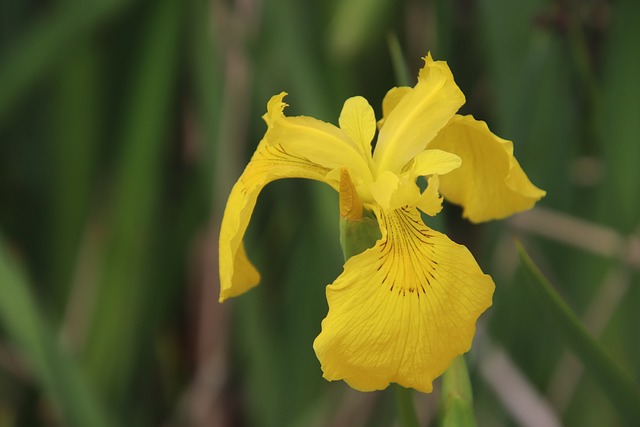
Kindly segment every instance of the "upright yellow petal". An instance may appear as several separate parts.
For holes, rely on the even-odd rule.
[[[383,99],[382,105],[382,109],[383,117],[377,122],[378,128],[382,128],[386,119],[393,110],[398,104],[403,97],[412,90],[412,87],[402,86],[400,87],[394,87],[388,91]]]
[[[268,112],[264,118],[269,126],[264,138],[271,144],[278,145],[291,153],[304,153],[304,157],[310,161],[338,171],[343,165],[348,167],[356,184],[360,180],[371,181],[371,174],[368,162],[362,151],[362,144],[353,140],[348,133],[329,123],[305,116],[287,117],[282,113],[285,105],[281,98],[286,94],[283,93],[272,98],[269,104]]]
[[[236,296],[257,285],[260,279],[259,273],[247,258],[242,241],[259,194],[263,187],[270,182],[278,179],[295,177],[312,179],[326,182],[336,188],[339,184],[326,178],[331,169],[323,165],[315,163],[304,157],[304,153],[293,153],[278,145],[270,144],[263,139],[249,163],[233,188],[228,199],[223,218],[220,233],[219,249],[220,297],[221,302],[230,297]]]
[[[404,94],[386,118],[380,132],[373,158],[377,166],[377,171],[388,170],[395,172],[399,172],[407,162],[420,152],[425,149],[426,145],[451,118],[464,103],[465,99],[463,94],[455,83],[449,68],[445,61],[434,61],[429,54],[425,59],[425,66],[420,70],[418,82],[411,90]],[[400,91],[397,95],[403,95]]]
[[[364,97],[359,96],[348,98],[345,102],[339,118],[339,123],[340,127],[351,139],[358,147],[363,158],[369,160],[372,156],[372,148],[371,143],[375,134],[376,128],[376,123],[373,109]]]
[[[461,167],[440,177],[440,191],[446,199],[463,207],[463,216],[474,222],[479,222],[503,218],[517,212],[529,209],[546,193],[531,183],[513,155],[513,146],[511,142],[498,137],[489,130],[485,122],[476,120],[471,116],[456,115],[429,144],[429,148],[438,148],[457,155],[462,159]]]
[[[329,380],[344,380],[355,389],[366,391],[383,389],[392,382],[424,392],[432,391],[432,381],[445,371],[455,357],[469,350],[475,331],[476,319],[490,306],[494,287],[492,279],[481,271],[473,257],[466,248],[451,241],[446,236],[426,227],[416,209],[401,209],[388,213],[375,209],[381,231],[381,238],[373,248],[351,258],[346,262],[343,273],[327,289],[329,313],[322,323],[322,331],[314,342],[314,348],[322,366],[324,377]]]

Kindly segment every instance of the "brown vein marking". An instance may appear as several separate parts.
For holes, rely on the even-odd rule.
[[[274,158],[287,163],[292,163],[305,168],[314,169],[323,174],[328,173],[331,169],[325,167],[317,163],[311,161],[302,155],[289,153],[281,144],[274,145],[270,144],[265,144],[263,149]],[[268,157],[260,160],[269,161]]]
[[[381,270],[384,265],[386,270],[382,284],[390,280],[391,284],[389,291],[397,290],[398,295],[406,296],[407,292],[420,298],[420,294],[426,294],[427,288],[432,287],[432,282],[436,281],[434,274],[436,262],[429,257],[429,252],[433,252],[434,243],[430,240],[434,235],[429,233],[417,212],[406,207],[389,214],[381,213],[381,222],[387,231],[386,238],[380,244],[381,254],[378,260],[379,264],[377,271]]]

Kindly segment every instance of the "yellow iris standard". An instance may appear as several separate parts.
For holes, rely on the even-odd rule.
[[[345,221],[359,221],[364,213],[375,216],[379,229],[379,237],[373,246],[349,258],[342,274],[326,289],[329,311],[313,346],[327,380],[345,380],[353,388],[364,391],[383,389],[392,382],[424,392],[431,392],[433,380],[444,372],[454,358],[470,349],[478,317],[491,305],[494,286],[491,277],[483,273],[468,250],[424,224],[420,212],[433,216],[441,210],[443,197],[463,207],[463,216],[474,222],[496,219],[531,208],[545,193],[531,183],[513,155],[513,144],[492,134],[484,122],[455,114],[465,101],[446,63],[427,56],[415,86],[390,89],[383,102],[383,118],[377,123],[372,108],[363,97],[353,97],[346,101],[339,118],[339,127],[307,116],[289,117],[284,115],[284,93],[271,97],[264,118],[268,128],[255,153],[229,196],[220,231],[219,266],[221,283],[220,302],[243,293],[259,283],[259,273],[247,258],[242,240],[259,193],[267,183],[282,178],[307,178],[325,182],[341,193],[341,213]],[[417,177],[426,177],[428,185],[423,191],[416,183]],[[379,131],[376,147],[371,149],[377,126]]]

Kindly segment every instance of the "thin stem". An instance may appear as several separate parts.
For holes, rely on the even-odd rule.
[[[419,427],[419,425],[413,402],[413,390],[396,385],[395,390],[399,423],[401,427]]]

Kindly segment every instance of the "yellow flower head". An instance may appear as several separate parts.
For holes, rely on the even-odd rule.
[[[383,102],[383,117],[378,123],[379,133],[375,151],[371,146],[377,127],[373,109],[363,97],[353,97],[346,101],[339,118],[339,127],[306,116],[288,117],[284,115],[284,93],[271,97],[264,118],[268,128],[255,153],[230,194],[222,222],[220,237],[220,301],[241,294],[259,283],[260,275],[246,256],[242,240],[259,193],[266,184],[277,179],[299,177],[325,182],[342,193],[341,212],[346,219],[357,219],[363,209],[374,213],[379,226],[380,236],[374,246],[348,259],[343,272],[326,290],[329,310],[313,346],[327,380],[345,380],[351,387],[364,391],[382,389],[392,382],[424,392],[432,391],[432,381],[444,371],[455,357],[469,350],[475,331],[476,320],[491,304],[494,284],[490,276],[483,273],[468,250],[423,224],[420,211],[432,216],[442,209],[442,196],[463,207],[463,216],[474,222],[496,219],[531,208],[545,193],[531,183],[513,155],[513,144],[494,135],[484,122],[455,114],[465,101],[445,61],[434,61],[428,54],[415,86],[390,89]],[[422,192],[416,181],[419,176],[427,178],[428,186]]]

